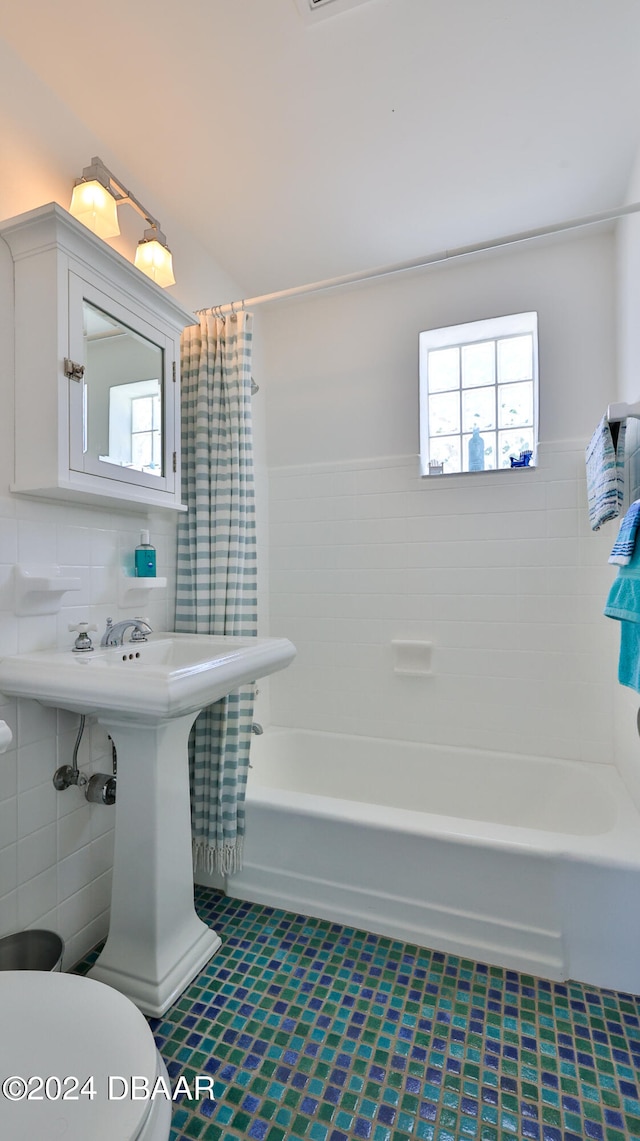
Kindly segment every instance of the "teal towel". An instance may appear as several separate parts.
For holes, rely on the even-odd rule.
[[[631,688],[640,693],[640,625],[636,622],[622,621],[621,626],[621,637],[618,670],[618,679],[621,684]]]
[[[610,590],[604,611],[606,616],[621,621],[621,638],[618,671],[618,679],[621,684],[640,692],[640,544],[637,544],[632,560],[628,565],[621,566]]]

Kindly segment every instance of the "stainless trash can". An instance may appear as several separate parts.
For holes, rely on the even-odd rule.
[[[13,934],[0,939],[0,970],[24,970],[61,971],[64,948],[64,940],[54,932],[41,929],[34,929]]]

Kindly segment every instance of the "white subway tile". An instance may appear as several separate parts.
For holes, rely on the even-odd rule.
[[[18,781],[19,793],[44,785],[52,787],[53,776],[56,769],[56,742],[55,737],[52,733],[47,739],[38,741],[29,745],[20,745],[17,751]]]
[[[57,563],[66,566],[89,566],[91,561],[91,533],[88,528],[66,524],[58,526],[57,537]]]
[[[54,523],[48,522],[43,518],[35,519],[20,518],[18,522],[18,562],[26,568],[41,566],[56,566],[58,561],[57,540],[57,529]]]
[[[92,838],[91,831],[91,824],[90,807],[85,800],[83,804],[74,811],[58,819],[57,828],[58,860],[63,859],[90,843]],[[62,796],[67,796],[71,790],[67,790]]]
[[[22,839],[30,833],[45,827],[56,820],[56,792],[51,782],[47,782],[20,792],[18,798],[18,838]],[[18,777],[20,785],[20,772]]]
[[[580,484],[575,480],[551,480],[547,486],[547,507],[552,510],[582,508],[586,506],[586,479],[585,482],[585,499],[583,504],[580,494]]]
[[[94,877],[94,867],[90,844],[58,862],[58,902],[61,903],[91,884]]]
[[[114,567],[100,567],[91,567],[89,574],[89,602],[91,607],[112,604],[116,607],[118,603],[118,569]]]
[[[51,649],[56,648],[57,627],[56,616],[52,614],[43,616],[29,616],[20,618],[18,630],[18,653],[27,653],[38,650]]]
[[[112,868],[114,847],[114,828],[111,828],[103,833],[97,838],[91,842],[90,849],[92,876],[94,878],[102,875],[107,872]]]
[[[536,539],[523,539],[518,541],[517,546],[520,566],[544,566],[565,565],[578,566],[580,561],[580,544],[577,538],[564,539],[560,538],[540,538]]]
[[[37,701],[26,699],[18,699],[17,704],[18,727],[17,742],[21,748],[27,746],[42,742],[52,742],[55,751],[55,737],[57,726],[57,713],[56,709],[43,706]]]
[[[0,564],[12,565],[18,562],[18,525],[16,519],[4,516],[0,514]]]
[[[402,518],[389,518],[385,519],[370,517],[365,518],[361,515],[353,521],[350,532],[350,542],[358,544],[382,544],[391,545],[405,542],[407,538],[408,525],[406,520]]]
[[[78,934],[67,939],[63,968],[69,970],[100,942],[105,938],[108,932],[109,912],[106,911],[81,928]]]
[[[17,819],[17,796],[15,797],[10,797],[0,802],[0,849],[4,849],[7,846],[16,842],[18,834]]]
[[[19,926],[18,913],[18,893],[17,888],[1,898],[0,899],[0,937],[11,934],[17,931]]]
[[[57,904],[57,867],[52,866],[18,887],[18,916],[20,927],[25,928],[40,922],[44,917]]]
[[[88,886],[81,889],[60,903],[58,907],[59,927],[59,932],[65,940],[72,938],[76,933],[97,917],[92,894],[92,887]]]
[[[18,858],[17,862],[18,884],[23,884],[43,872],[48,868],[56,866],[57,854],[57,831],[56,824],[54,823],[30,833],[18,841],[17,848]]]
[[[0,756],[0,801],[5,801],[16,796],[17,792],[17,753],[15,749],[12,749]]]
[[[548,567],[540,566],[532,567],[519,567],[517,574],[517,585],[518,593],[523,594],[548,594],[550,591],[550,572]],[[568,573],[573,574],[577,573],[572,568]]]
[[[580,447],[541,449],[541,468],[518,480],[500,472],[472,485],[466,476],[440,484],[418,479],[415,456],[402,463],[326,465],[321,472],[299,468],[295,485],[278,475],[273,496],[312,501],[288,530],[277,524],[271,529],[277,594],[296,595],[295,602],[276,601],[276,609],[295,609],[295,616],[275,615],[276,630],[302,642],[301,665],[271,679],[274,719],[283,723],[532,752],[580,757],[580,710],[593,694],[593,721],[609,718],[606,694],[616,643],[599,611],[609,572],[604,568],[612,539],[583,531],[584,463]],[[422,637],[434,642],[434,684],[419,696],[391,672],[390,637]],[[335,498],[352,497],[353,520],[331,519]],[[282,577],[295,569],[309,573],[296,579]],[[585,679],[598,688],[586,691]]]
[[[15,575],[13,566],[0,565],[0,612],[5,609],[8,614],[13,614],[16,590],[15,585]]]
[[[0,656],[11,656],[18,653],[18,621],[14,614],[5,610],[0,613]]]
[[[115,823],[115,805],[108,806],[106,805],[92,804],[90,807],[90,830],[91,840],[95,841],[103,837],[113,831]]]
[[[13,843],[2,848],[0,859],[0,909],[2,898],[16,889],[18,883],[17,860],[17,845]]]
[[[94,567],[101,566],[118,566],[118,532],[114,530],[106,530],[93,528],[89,531],[90,549],[90,565]]]

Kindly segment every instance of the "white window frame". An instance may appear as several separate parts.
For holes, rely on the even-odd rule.
[[[419,336],[420,388],[420,459],[422,476],[429,476],[430,445],[428,356],[433,349],[460,348],[475,342],[498,341],[502,339],[525,334],[532,334],[533,352],[532,368],[533,396],[533,454],[528,466],[534,467],[536,463],[538,436],[539,412],[538,357],[538,314],[532,311],[423,331]],[[480,473],[461,470],[456,472],[444,472],[438,474],[451,475],[475,475]],[[515,470],[510,467],[498,467],[484,470],[493,472]],[[494,382],[497,397],[499,378],[496,371]],[[467,434],[463,432],[461,421],[459,435],[462,448],[462,437]],[[496,421],[496,438],[499,429]]]

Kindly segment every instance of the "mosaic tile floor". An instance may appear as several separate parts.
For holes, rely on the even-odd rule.
[[[221,934],[223,947],[164,1018],[149,1021],[173,1082],[183,1074],[192,1086],[196,1073],[213,1075],[215,1099],[175,1104],[170,1141],[234,1141],[250,1137],[254,1141],[431,1141],[534,1139],[538,1141],[640,1141],[640,999],[576,983],[560,984],[434,952],[351,928],[236,900],[200,887],[195,898],[200,916]]]

